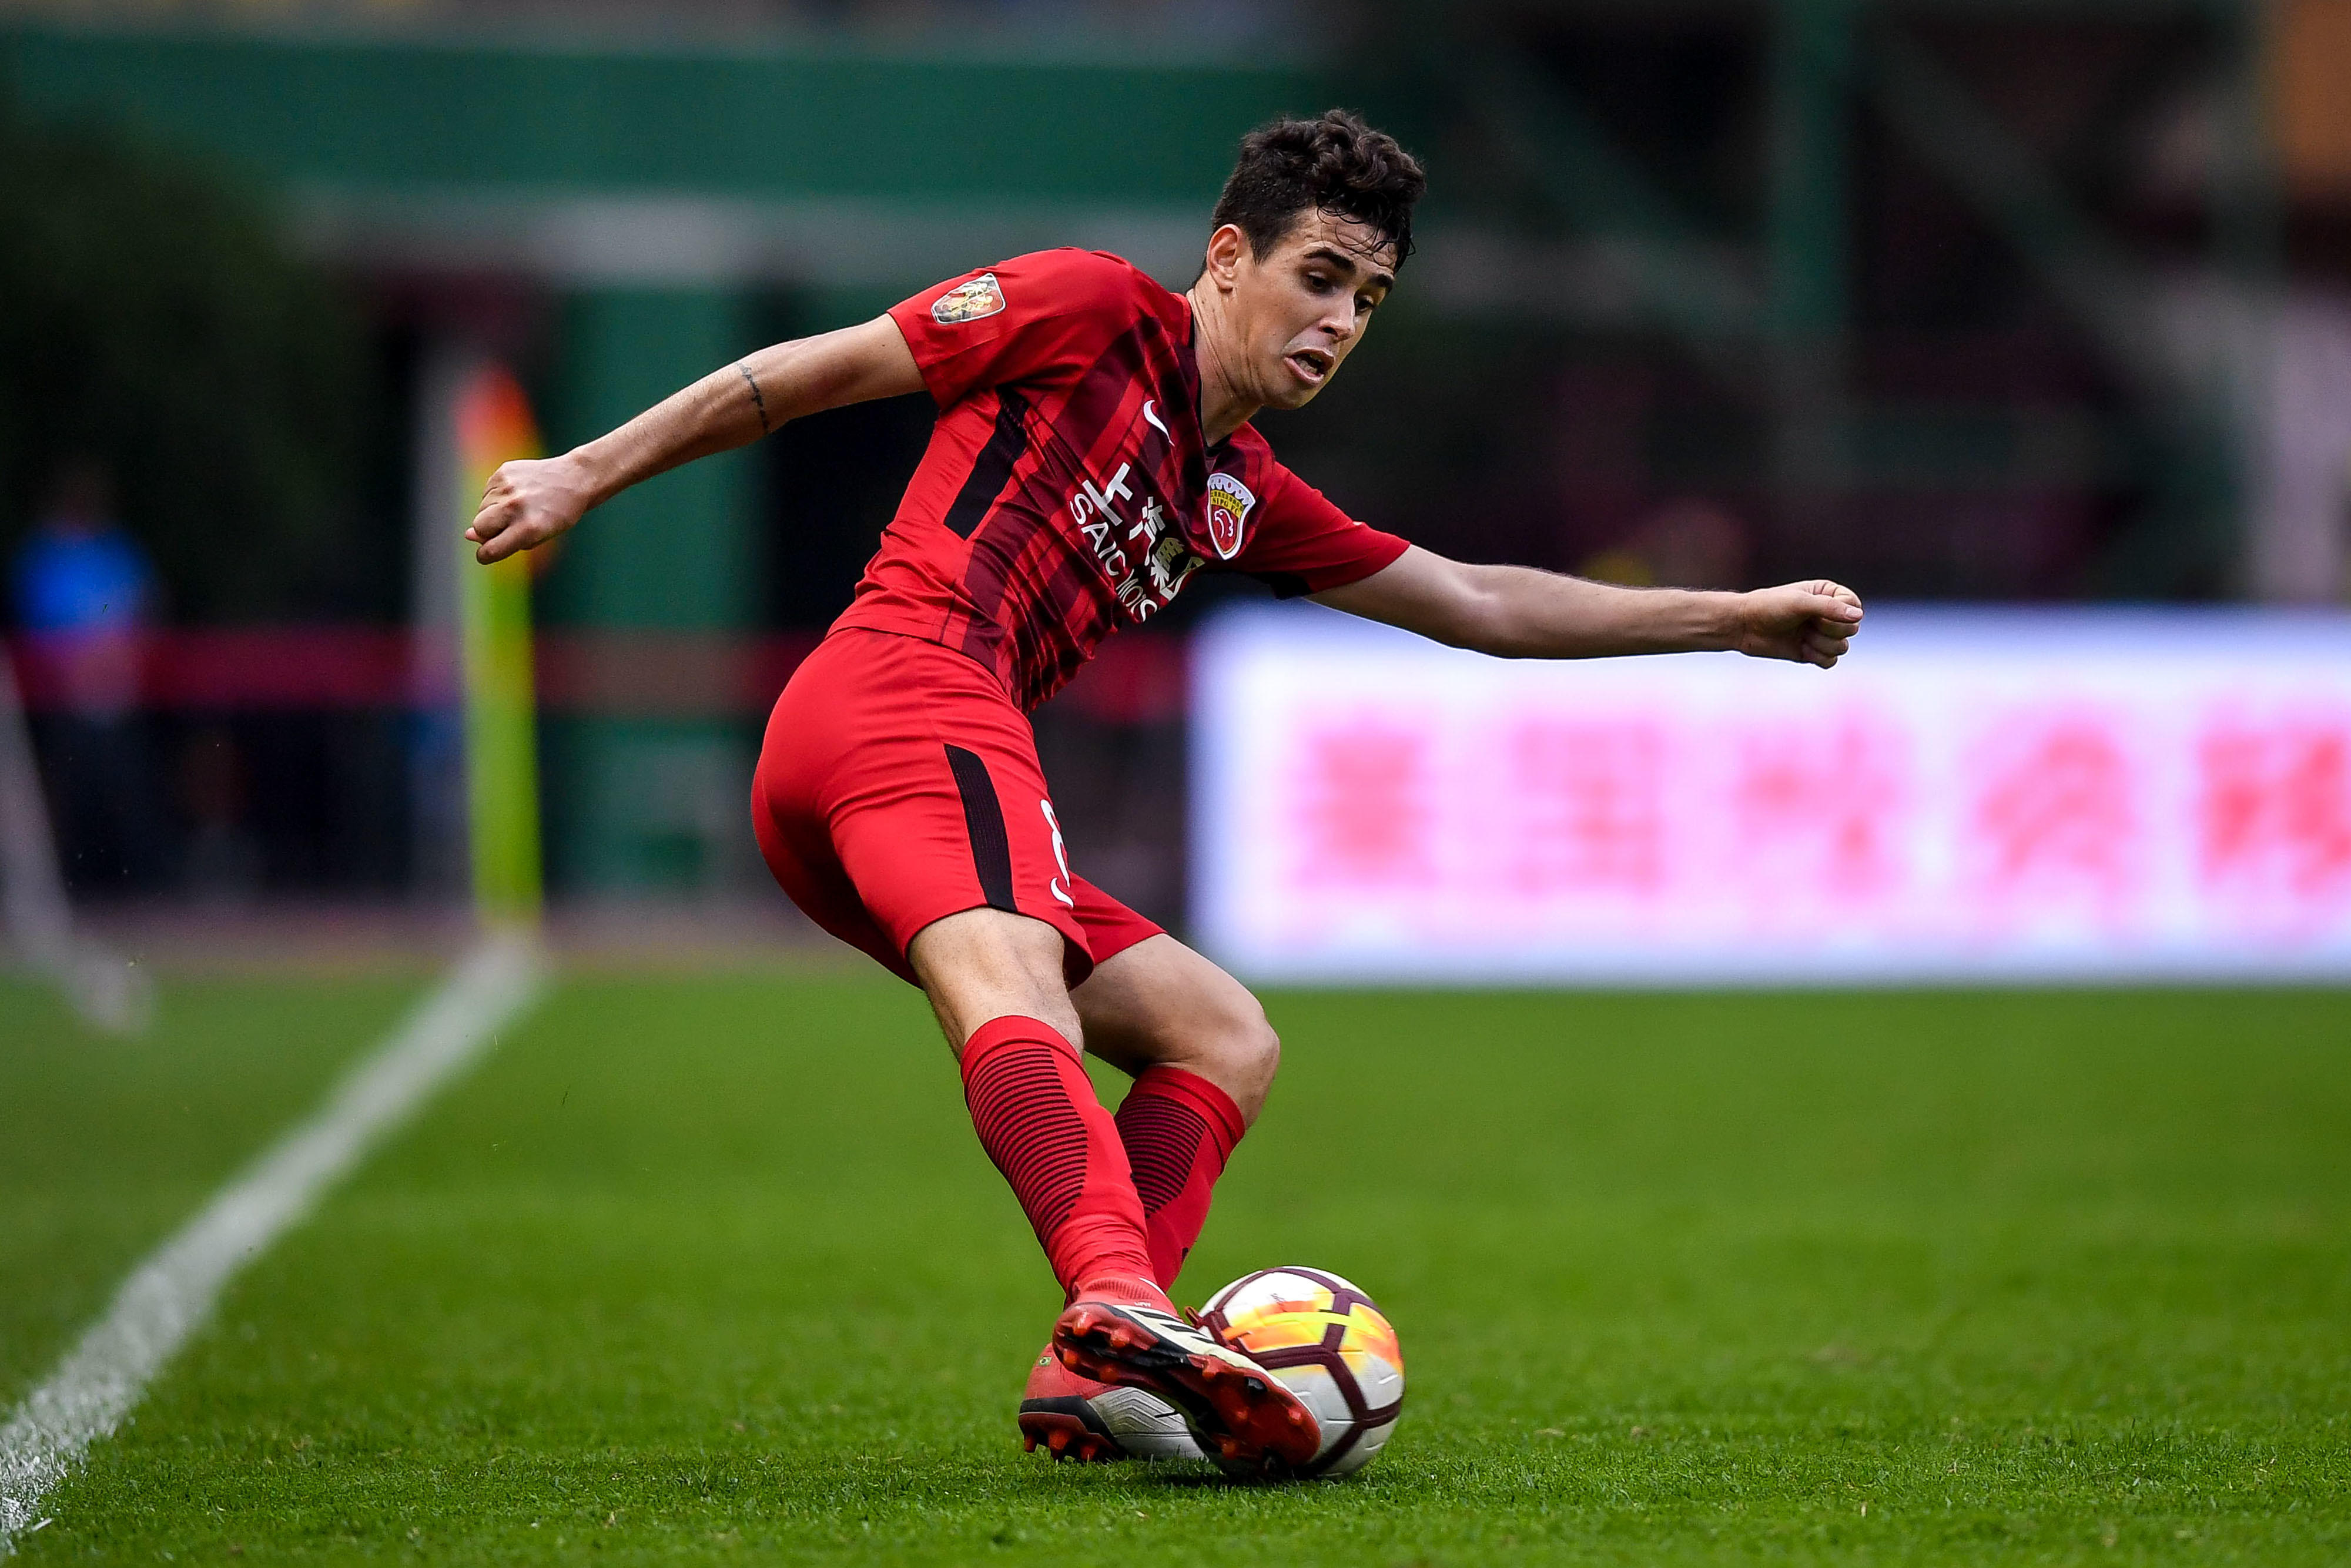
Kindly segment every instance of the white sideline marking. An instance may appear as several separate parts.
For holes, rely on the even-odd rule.
[[[456,968],[396,1031],[350,1073],[309,1120],[293,1128],[128,1277],[107,1312],[0,1427],[0,1556],[38,1518],[37,1506],[95,1440],[113,1433],[150,1381],[210,1311],[226,1281],[305,1214],[325,1190],[353,1168],[374,1143],[484,1049],[497,1028],[527,1009],[539,989],[542,969],[535,948],[517,939],[495,940]]]

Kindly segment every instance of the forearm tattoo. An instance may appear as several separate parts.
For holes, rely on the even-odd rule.
[[[771,424],[762,394],[756,380],[747,367],[738,362],[736,368],[743,377],[751,391],[763,434],[771,433]]]

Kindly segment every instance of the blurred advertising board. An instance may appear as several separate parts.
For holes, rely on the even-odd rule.
[[[1307,605],[1228,611],[1201,632],[1193,656],[1192,930],[1205,950],[1249,977],[1300,982],[1828,983],[1949,979],[2351,978],[2351,616],[2240,611],[1873,609],[1855,651],[1834,672],[1719,654],[1554,663],[1489,660]]]

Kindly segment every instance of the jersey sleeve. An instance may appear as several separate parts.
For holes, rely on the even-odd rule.
[[[1407,540],[1357,521],[1277,461],[1267,460],[1264,490],[1249,541],[1226,569],[1249,574],[1267,583],[1279,597],[1289,598],[1326,591],[1362,580],[1395,562],[1409,547]]]
[[[1107,254],[1061,248],[1019,256],[934,286],[890,308],[938,406],[946,408],[982,388],[1084,370],[1108,340],[1130,325],[1138,308],[1133,269]]]

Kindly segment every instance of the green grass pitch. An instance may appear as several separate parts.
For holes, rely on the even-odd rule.
[[[567,1561],[1372,1564],[1517,1563],[2340,1563],[2351,1560],[2351,995],[2336,992],[1627,996],[1276,994],[1288,1061],[1270,1111],[1238,1156],[1178,1298],[1195,1301],[1247,1267],[1302,1260],[1355,1276],[1397,1321],[1412,1382],[1399,1436],[1361,1479],[1291,1487],[1228,1486],[1185,1467],[1057,1469],[1018,1449],[1011,1410],[1059,1297],[964,1118],[956,1080],[918,997],[883,979],[575,976],[299,1228],[252,1265],[126,1427],[51,1497],[24,1561]],[[29,984],[0,983],[0,1375],[12,1405],[104,1304],[124,1270],[396,1019],[416,985],[311,977],[167,985],[158,1034],[136,1044],[85,1037]]]

